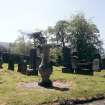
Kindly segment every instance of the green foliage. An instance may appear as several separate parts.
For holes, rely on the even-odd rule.
[[[50,59],[55,62],[59,64],[60,62],[61,64],[62,56],[62,52],[61,48],[51,48],[50,51]]]
[[[76,50],[78,53],[80,59],[84,59],[91,60],[93,56],[97,53],[102,53],[103,50],[102,45],[102,41],[100,39],[100,34],[99,30],[95,24],[91,21],[87,20],[83,14],[78,14],[74,16],[73,16],[71,20],[66,20],[58,21],[54,27],[48,27],[48,30],[49,36],[53,35],[52,40],[53,41],[57,41],[57,44],[62,44],[63,48],[66,45],[70,46],[73,51]]]
[[[32,44],[31,41],[28,40],[27,42],[25,38],[23,37],[25,36],[18,36],[18,37],[15,41],[15,42],[10,44],[10,49],[11,53],[20,54],[25,54],[25,55],[29,54],[30,49],[32,48]]]
[[[63,20],[59,21],[58,21],[54,27],[48,27],[48,32],[51,36],[52,33],[53,36],[51,40],[54,41],[56,41],[58,45],[59,44],[60,44],[64,47],[66,42],[67,42],[68,39],[67,28],[69,24],[67,21]]]
[[[92,58],[94,54],[99,53],[99,50],[100,52],[102,45],[101,47],[102,43],[99,38],[100,36],[100,35],[99,31],[97,27],[94,23],[87,20],[84,16],[85,15],[79,14],[77,14],[77,15],[73,17],[73,18],[70,22],[70,24],[69,29],[71,33],[70,35],[70,39],[72,46],[72,47],[76,48],[79,54],[80,59],[90,59]]]

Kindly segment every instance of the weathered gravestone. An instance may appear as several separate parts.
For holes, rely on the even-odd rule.
[[[18,72],[21,72],[22,74],[26,74],[27,66],[27,61],[22,54],[21,56],[20,54],[20,59],[18,65]]]
[[[4,68],[2,67],[3,61],[2,53],[0,53],[0,69]]]
[[[100,54],[96,54],[94,58],[92,63],[92,67],[93,71],[99,71],[100,73],[101,69],[101,58]]]
[[[27,71],[27,75],[38,75],[38,71],[36,65],[37,59],[37,55],[35,47],[34,49],[31,49],[30,52],[30,65],[29,69],[27,69],[26,73]]]
[[[72,55],[71,60],[71,64],[73,73],[77,73],[78,71],[78,56],[74,55]]]
[[[95,59],[93,59],[93,63],[92,67],[93,71],[98,71],[100,69],[99,66],[99,59],[97,58]]]
[[[52,74],[53,68],[52,67],[52,63],[50,61],[49,56],[49,52],[50,50],[48,45],[44,45],[43,47],[42,56],[42,60],[40,65],[39,66],[39,72],[42,78],[41,82],[39,82],[39,85],[46,87],[52,87],[52,81],[49,79],[51,74]]]
[[[92,62],[91,61],[81,60],[78,64],[78,69],[77,73],[79,74],[88,75],[93,75]]]
[[[9,61],[9,55],[11,54],[4,52],[6,53],[2,53],[3,61],[3,63],[8,63]]]
[[[102,61],[102,69],[105,70],[105,58],[103,58]]]
[[[62,67],[62,72],[65,73],[71,73],[69,72],[73,73],[71,62],[71,52],[70,48],[66,47],[63,47],[62,51],[63,57],[62,64],[64,67],[63,69]]]
[[[33,36],[34,41],[34,43],[36,39],[37,40],[39,44],[39,45],[42,49],[43,50],[42,53],[42,60],[40,66],[39,64],[39,69],[38,69],[40,74],[42,78],[42,81],[40,82],[39,83],[40,86],[49,87],[53,86],[52,85],[52,82],[49,78],[52,73],[52,66],[49,59],[49,46],[47,44],[47,40],[46,39],[42,34],[42,32],[34,32],[36,33],[32,33],[31,36],[32,38]],[[38,74],[38,71],[36,71],[37,66],[36,68],[37,63],[36,65],[36,58],[35,60],[36,56],[36,50],[34,50],[36,49],[32,50],[30,55],[32,55],[31,58],[32,56],[31,63],[31,68],[36,72],[34,73]],[[34,44],[35,46],[35,42]]]
[[[14,55],[13,54],[9,54],[8,65],[8,70],[13,70],[14,72]]]

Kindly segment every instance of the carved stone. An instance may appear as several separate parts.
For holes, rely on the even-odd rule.
[[[48,45],[44,45],[43,48],[42,54],[43,52],[42,56],[42,60],[40,65],[39,66],[39,72],[42,78],[42,81],[38,84],[45,87],[51,87],[52,85],[52,81],[49,79],[51,74],[52,74],[52,69],[53,71],[52,65],[49,59],[49,53],[50,49]]]

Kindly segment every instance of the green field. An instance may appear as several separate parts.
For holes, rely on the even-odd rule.
[[[54,89],[38,88],[34,88],[30,89],[26,88],[21,88],[17,87],[17,84],[21,82],[30,83],[35,81],[39,81],[41,80],[40,76],[27,76],[16,72],[16,67],[14,72],[10,71],[7,70],[7,65],[3,65],[4,67],[4,69],[2,70],[0,70],[0,105],[38,105],[52,103],[56,101],[56,102],[62,100],[78,98],[81,99],[87,98],[98,95],[103,94],[105,94],[105,71],[95,73],[94,76],[88,76],[72,74],[62,73],[60,67],[54,67],[54,71],[51,77],[52,80],[60,80],[68,83],[69,85],[70,86],[68,91],[62,91]]]

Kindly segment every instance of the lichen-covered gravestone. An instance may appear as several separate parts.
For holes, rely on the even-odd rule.
[[[39,72],[41,76],[42,80],[43,81],[39,82],[39,85],[46,87],[52,87],[52,81],[49,79],[51,74],[52,74],[52,69],[53,71],[52,65],[49,58],[49,52],[50,50],[48,45],[44,45],[42,49],[43,49],[42,54],[42,60],[40,65],[39,66]]]

